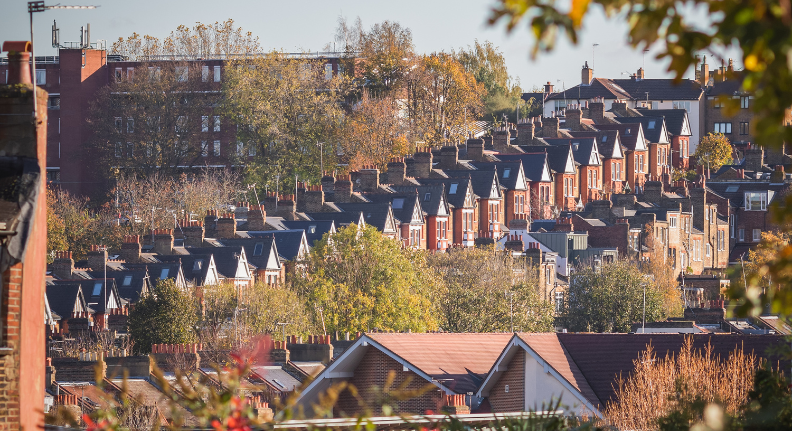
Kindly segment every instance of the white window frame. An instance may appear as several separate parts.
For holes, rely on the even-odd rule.
[[[209,130],[209,116],[202,116],[201,119],[201,132],[208,132]]]
[[[675,216],[671,217],[669,217],[669,226],[672,228],[676,228],[677,226],[677,217]]]
[[[47,69],[36,69],[36,84],[39,85],[46,85],[47,81]]]
[[[746,211],[766,211],[767,207],[767,192],[759,191],[747,191],[744,195],[744,206]],[[755,206],[749,198],[749,195],[759,195],[760,198],[758,203],[760,208],[755,208]]]
[[[214,66],[213,73],[213,81],[216,82],[221,82],[221,67],[219,66]]]
[[[220,116],[213,116],[213,131],[216,132],[220,132],[221,130],[221,123]]]
[[[219,157],[221,152],[221,141],[219,140],[214,140],[213,143],[213,155],[217,157]]]
[[[753,242],[760,242],[761,240],[761,229],[752,229],[752,238]]]
[[[738,231],[738,236],[739,236],[738,240],[741,242],[744,242],[745,238],[744,237],[744,228],[740,228]]]
[[[175,77],[177,82],[188,82],[189,78],[189,70],[187,66],[176,66],[175,69]]]
[[[201,70],[202,82],[208,82],[209,80],[209,66],[207,65],[203,65]]]

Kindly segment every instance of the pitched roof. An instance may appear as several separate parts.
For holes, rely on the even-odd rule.
[[[367,225],[371,225],[382,232],[389,231],[397,227],[388,225],[393,221],[392,217],[393,213],[389,203],[344,203],[342,204],[337,204],[339,208],[346,212],[356,214],[361,214],[363,220]]]
[[[527,181],[534,182],[553,181],[549,176],[548,154],[544,150],[537,152],[512,155],[500,154],[498,158],[505,161],[518,160],[522,163],[524,173]]]
[[[194,283],[195,285],[200,286],[217,283],[220,280],[216,271],[216,263],[214,273],[210,272],[211,263],[214,262],[212,254],[203,254],[195,253],[188,255],[176,255],[160,256],[160,259],[166,262],[180,262],[182,266],[183,272],[186,279]]]
[[[662,144],[669,143],[664,117],[660,116],[645,116],[641,117],[617,117],[617,120],[624,123],[641,123],[645,139],[652,143],[660,143]]]
[[[237,277],[239,266],[239,262],[244,252],[242,246],[225,246],[223,247],[197,247],[189,248],[188,251],[193,255],[213,255],[216,267],[219,274],[226,278],[233,279]],[[245,277],[245,275],[240,276]]]
[[[444,172],[451,178],[470,178],[473,191],[476,195],[483,199],[496,199],[500,198],[500,194],[498,177],[494,171],[479,171],[475,170],[471,171],[455,170],[445,170]]]
[[[595,126],[601,130],[618,130],[621,144],[630,151],[641,151],[646,149],[645,142],[638,142],[638,136],[643,134],[643,128],[640,122],[635,122],[625,123],[627,122],[619,124],[599,124]],[[632,117],[629,119],[633,120],[638,117]]]
[[[704,92],[701,86],[696,80],[684,79],[676,84],[673,79],[616,79],[594,78],[589,85],[581,84],[561,92],[549,96],[547,100],[584,100],[599,97],[606,99],[658,100],[699,100]]]
[[[335,232],[335,223],[331,220],[312,220],[308,221],[304,220],[298,220],[290,221],[284,220],[283,225],[288,229],[304,229],[307,241],[309,246],[313,246],[315,242],[322,239],[325,234]]]
[[[149,275],[147,269],[125,269],[123,270],[113,270],[107,272],[107,277],[114,279],[119,293],[120,297],[135,303],[139,300],[141,295],[149,289],[148,280]],[[87,271],[92,278],[104,278],[104,271]]]
[[[497,171],[500,185],[508,190],[525,190],[526,186],[521,159],[514,161],[479,162],[470,162],[477,170],[493,170]]]
[[[436,183],[436,184],[417,186],[390,186],[396,193],[408,193],[417,191],[422,210],[428,215],[448,215],[449,209],[445,197],[445,187],[443,183]]]
[[[418,180],[423,184],[427,185],[440,184],[444,185],[446,192],[447,203],[454,208],[461,208],[465,207],[466,192],[470,186],[471,180],[467,178],[422,178]]]
[[[594,78],[589,85],[577,85],[562,92],[554,93],[547,97],[547,100],[580,100],[593,99],[599,97],[606,99],[632,99],[631,95],[612,80],[603,78]]]
[[[367,333],[366,335],[388,350],[435,379],[454,379],[450,382],[442,381],[443,385],[457,393],[474,392],[511,337],[511,333],[414,333],[410,334],[390,333]]]
[[[224,243],[238,245],[246,247],[246,254],[250,259],[250,250],[254,249],[257,242],[261,242],[260,238],[273,238],[279,255],[288,261],[292,261],[301,257],[300,252],[308,252],[301,247],[308,244],[305,235],[305,231],[302,229],[292,229],[288,230],[277,230],[249,232],[249,235],[258,240],[239,242],[220,240]]]
[[[735,72],[733,77],[724,81],[714,80],[713,85],[708,88],[707,93],[707,97],[722,96],[732,96],[745,93],[745,92],[742,86],[744,78],[743,74],[739,72]]]
[[[107,279],[92,279],[70,280],[53,280],[52,284],[56,286],[79,284],[82,288],[82,293],[86,302],[93,305],[91,309],[99,313],[104,313],[108,305],[115,305],[108,308],[117,308],[121,306],[119,302],[119,296],[114,279],[109,278]],[[107,295],[104,294],[107,288]],[[105,302],[104,298],[107,298],[107,302]]]
[[[669,133],[675,136],[690,136],[692,133],[689,124],[689,117],[687,111],[684,109],[654,109],[638,108],[638,111],[650,116],[661,116],[665,118],[666,126]]]
[[[69,319],[74,311],[79,311],[87,305],[83,295],[81,287],[79,283],[65,283],[63,284],[47,284],[46,289],[46,296],[52,311],[56,313],[64,319]]]
[[[572,146],[574,160],[581,165],[589,166],[590,165],[601,165],[596,138],[592,137],[576,137],[572,138],[545,138],[545,140],[548,144],[558,146]]]
[[[618,130],[597,130],[595,131],[571,131],[570,134],[575,137],[593,137],[597,139],[598,149],[601,156],[605,159],[620,159],[624,157],[621,144]]]
[[[423,213],[422,204],[417,192],[417,186],[412,186],[412,190],[409,186],[403,186],[403,190],[409,190],[402,193],[382,194],[377,193],[371,194],[367,194],[364,196],[373,203],[381,205],[390,205],[394,217],[398,219],[401,223],[409,223],[414,222],[418,223],[423,222]],[[341,208],[349,208],[349,204],[342,204]]]
[[[574,166],[570,166],[570,157],[574,164],[574,157],[571,145],[566,146],[556,145],[547,145],[545,146],[535,145],[529,146],[519,146],[528,153],[537,153],[546,152],[547,154],[548,167],[555,173],[570,173],[575,170]],[[502,158],[509,160],[511,156],[510,155]]]
[[[333,221],[337,228],[354,224],[358,225],[366,222],[365,218],[361,211],[357,211],[347,210],[349,211],[335,212],[328,212],[306,213],[304,214],[316,221],[322,220],[323,221]]]

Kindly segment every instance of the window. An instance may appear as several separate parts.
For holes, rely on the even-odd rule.
[[[221,80],[221,67],[219,66],[214,66],[214,82],[220,82]]]
[[[746,109],[749,108],[749,101],[750,97],[746,96],[742,96],[741,98],[740,96],[740,104],[742,109]]]
[[[117,158],[121,158],[123,154],[123,146],[121,142],[116,142],[115,147],[115,157]]]
[[[122,133],[123,121],[121,117],[115,117],[114,121],[115,127],[118,133]]]
[[[92,296],[98,296],[100,295],[102,291],[102,287],[103,283],[101,282],[96,282],[94,285],[92,293]]]
[[[202,82],[208,82],[209,80],[209,66],[203,65],[205,66],[202,66],[201,76],[202,78]]]
[[[134,68],[130,67],[131,68],[127,68],[127,80],[131,82],[132,81],[134,80]]]
[[[325,67],[325,79],[328,80],[332,79],[333,72],[332,69],[332,64],[325,64],[324,69]]]
[[[749,133],[749,122],[740,122],[740,135],[748,135]]]
[[[129,158],[133,158],[134,156],[134,144],[131,142],[127,142],[127,157]]]
[[[506,168],[505,170],[504,168],[503,178],[505,179],[509,178],[511,169],[510,168]]]
[[[765,211],[767,203],[767,194],[764,192],[745,192],[745,210],[750,211]]]
[[[213,145],[213,155],[217,157],[221,156],[220,155],[221,147],[221,141],[219,140],[214,140]]]
[[[706,244],[706,257],[710,257],[711,255],[711,246],[710,244]]]
[[[134,119],[132,118],[128,118],[127,121],[127,133],[132,134],[130,133],[134,133]]]
[[[592,171],[588,171],[588,188],[591,189],[592,187]]]
[[[556,312],[560,312],[562,310],[563,306],[564,295],[563,292],[555,292],[555,310]]]
[[[46,85],[47,80],[46,77],[46,69],[36,69],[36,81],[37,85]]]
[[[48,108],[51,109],[59,109],[60,107],[60,96],[50,96],[48,100]]]
[[[130,286],[131,284],[132,276],[130,275],[126,275],[128,276],[125,276],[123,281],[122,284],[124,286]]]
[[[670,217],[669,220],[669,224],[671,228],[676,228],[677,226],[677,218],[675,217]]]
[[[115,68],[114,72],[115,82],[118,83],[122,82],[122,78],[123,76],[122,72],[122,68]]]
[[[675,101],[677,102],[673,102],[673,109],[684,109],[689,112],[690,110],[690,106],[691,106],[689,101]]]
[[[254,248],[253,255],[254,256],[261,256],[263,251],[263,243],[257,243]]]
[[[248,154],[251,158],[252,157],[256,156],[256,147],[254,144],[250,144],[248,150]]]
[[[238,141],[236,144],[236,148],[237,156],[241,157],[244,153],[244,147],[243,143]]]
[[[208,145],[207,141],[201,141],[201,153],[202,157],[207,157],[208,155]]]
[[[759,242],[761,239],[761,229],[753,229],[752,232],[753,235],[752,236],[753,242]]]
[[[149,80],[152,81],[159,81],[161,76],[161,71],[159,67],[149,67]]]
[[[424,200],[426,202],[430,201],[431,199],[431,193],[425,193]]]
[[[169,269],[170,268],[163,268],[161,271],[160,277],[158,277],[162,280],[166,279],[168,277]]]
[[[177,119],[175,127],[175,131],[178,133],[182,133],[187,131],[187,117],[185,116],[178,116]]]
[[[716,108],[721,108],[722,106],[722,102],[719,97],[715,97],[713,103],[713,107]]]
[[[644,162],[644,155],[642,154],[640,155],[639,156],[639,163],[640,169],[639,167],[639,172],[643,173],[645,171]]]
[[[188,68],[185,66],[177,66],[175,69],[175,75],[177,82],[187,82],[188,80]]]
[[[221,123],[220,116],[213,116],[213,131],[216,132],[220,132],[221,130]]]
[[[603,135],[601,138],[601,142],[603,143],[607,142],[608,135],[607,137],[607,135]]]
[[[659,109],[659,102],[657,101],[652,101],[651,104],[652,109],[656,110]]]
[[[648,123],[647,129],[651,130],[655,128],[656,124],[656,121],[654,120],[649,120]]]
[[[597,171],[593,171],[593,188],[597,189],[598,188],[598,175]]]
[[[738,230],[739,237],[739,241],[742,242],[744,241],[744,229],[742,228]]]
[[[209,128],[209,117],[207,116],[202,116],[201,131],[204,132],[208,132]]]
[[[404,198],[394,198],[392,204],[393,209],[403,209],[404,202]]]
[[[730,224],[730,237],[733,238],[735,237],[735,215],[733,214],[731,214],[729,218]]]
[[[720,122],[718,123],[714,123],[714,127],[713,129],[715,133],[730,134],[732,133],[732,124],[729,122]]]
[[[449,194],[456,194],[458,187],[458,183],[452,183],[450,186],[449,190]]]

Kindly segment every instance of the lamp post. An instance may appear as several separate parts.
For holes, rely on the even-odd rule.
[[[60,5],[46,6],[44,1],[40,0],[38,1],[28,1],[28,11],[30,19],[31,59],[32,67],[33,101],[33,110],[32,115],[34,122],[37,118],[37,93],[36,89],[37,83],[35,62],[34,47],[33,13],[42,12],[49,9],[94,9],[99,6],[92,6]]]

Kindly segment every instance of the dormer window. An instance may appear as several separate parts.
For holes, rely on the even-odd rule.
[[[96,282],[93,289],[92,296],[97,296],[101,294],[102,286],[102,282]]]
[[[196,271],[200,271],[202,268],[203,264],[203,260],[201,259],[197,259],[194,263],[193,270]]]
[[[745,210],[750,211],[765,211],[767,204],[767,192],[745,192]]]
[[[168,276],[169,272],[169,268],[163,268],[162,270],[159,278],[162,280],[166,279]]]

